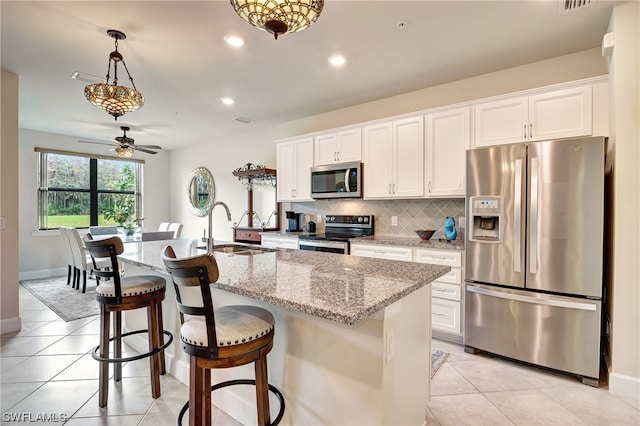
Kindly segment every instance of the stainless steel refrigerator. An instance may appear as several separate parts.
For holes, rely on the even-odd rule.
[[[467,150],[466,199],[467,216],[465,298],[465,348],[469,353],[477,349],[581,376],[584,383],[597,386],[600,368],[603,283],[603,242],[605,138],[582,138],[509,145]]]

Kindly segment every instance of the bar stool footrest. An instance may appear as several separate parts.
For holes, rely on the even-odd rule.
[[[163,334],[168,338],[167,342],[155,349],[144,353],[129,357],[119,358],[102,358],[98,353],[101,345],[97,345],[92,352],[92,358],[100,362],[114,363],[127,362],[141,359],[152,356],[166,349],[173,341],[173,334],[166,330],[162,330]],[[148,333],[149,329],[144,329],[140,330],[137,330],[125,333],[119,337],[122,338],[135,334]],[[116,337],[109,338],[109,342],[115,341]]]
[[[285,402],[284,397],[280,391],[273,385],[269,384],[268,387],[270,392],[272,392],[278,399],[280,403],[280,409],[276,417],[273,422],[269,423],[269,425],[274,426],[279,424],[284,414],[285,406]],[[255,385],[256,381],[253,379],[237,379],[222,382],[211,386],[211,391],[213,391],[224,387],[236,385]],[[177,421],[177,426],[182,426],[182,419],[189,406],[188,400],[183,406],[179,413]]]

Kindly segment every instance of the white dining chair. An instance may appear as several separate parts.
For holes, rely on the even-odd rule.
[[[178,239],[176,238],[180,238],[181,233],[183,226],[183,224],[181,223],[170,223],[167,230],[175,232],[173,238]]]
[[[159,226],[157,230],[158,231],[168,231],[170,223],[168,222],[162,222]]]
[[[95,259],[95,265],[89,253],[86,251],[78,230],[75,228],[67,228],[71,248],[73,255],[75,265],[74,278],[74,283],[73,287],[76,289],[80,289],[80,272],[82,272],[82,280],[83,282],[82,293],[86,292],[87,271],[91,271],[94,269],[103,269],[111,266],[110,259]]]
[[[67,285],[71,284],[72,271],[75,275],[75,262],[74,258],[68,230],[68,227],[64,226],[59,227],[59,231],[61,235],[65,249],[68,264],[68,268]],[[75,276],[74,277],[74,284],[75,282]]]

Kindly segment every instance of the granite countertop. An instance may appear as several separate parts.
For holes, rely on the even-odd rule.
[[[222,253],[214,253],[221,273],[218,282],[212,285],[218,288],[257,300],[349,325],[353,325],[417,290],[450,271],[450,267],[446,266],[376,259],[338,254],[285,249],[280,249],[253,256]],[[192,256],[205,251],[191,248],[187,238],[169,241],[151,241],[126,244],[124,253],[120,257],[124,262],[167,274],[161,258],[161,251],[168,243],[173,247],[178,257]]]
[[[412,247],[420,248],[435,249],[460,250],[464,250],[464,240],[447,240],[441,239],[423,240],[417,237],[405,237],[383,236],[368,236],[366,237],[361,237],[349,240],[351,243],[364,244],[371,244],[388,245]]]

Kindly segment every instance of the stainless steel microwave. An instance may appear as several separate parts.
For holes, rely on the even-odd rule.
[[[319,166],[311,168],[311,197],[316,199],[339,198],[358,198],[362,197],[362,163],[358,162],[349,162]]]

